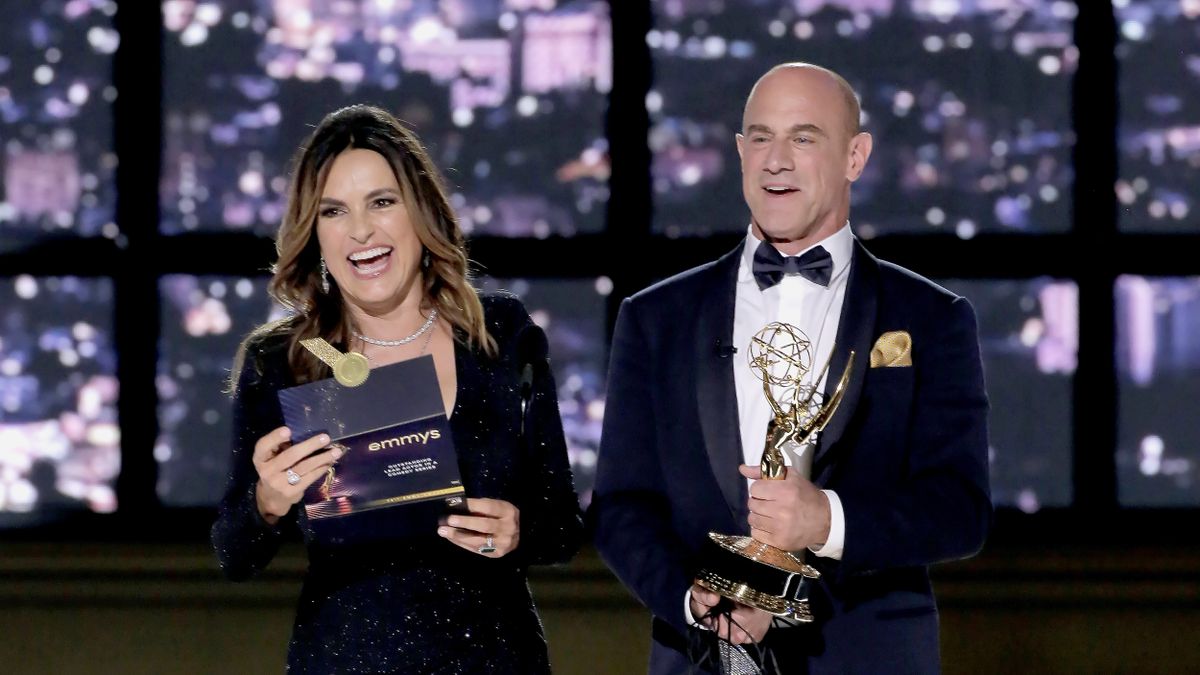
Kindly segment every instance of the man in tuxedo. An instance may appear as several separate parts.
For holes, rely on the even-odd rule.
[[[850,191],[869,159],[873,138],[859,128],[859,102],[849,84],[834,72],[807,63],[777,65],[756,83],[745,105],[742,132],[736,138],[750,223],[745,241],[718,260],[682,273],[627,298],[620,308],[611,351],[607,407],[591,512],[596,544],[609,567],[654,614],[651,674],[695,673],[696,644],[714,644],[713,633],[742,648],[722,650],[726,670],[769,652],[767,673],[926,673],[939,671],[938,617],[927,572],[928,564],[971,556],[980,549],[991,521],[987,455],[986,400],[974,312],[966,300],[911,272],[873,257],[852,234],[849,223]],[[828,398],[854,352],[849,380],[840,407],[814,442],[788,448],[784,480],[760,480],[759,465],[771,409],[746,356],[752,336],[776,320],[795,326],[809,339],[813,352],[807,384]],[[742,604],[729,612],[709,612],[720,598],[693,583],[701,564],[699,553],[710,532],[746,535],[804,557],[822,573],[809,593],[815,622],[790,625]]]

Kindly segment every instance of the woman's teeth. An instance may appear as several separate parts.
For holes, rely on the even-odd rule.
[[[376,267],[385,262],[387,257],[392,251],[391,247],[377,247],[367,250],[353,253],[348,258],[352,264],[361,271],[367,271]]]

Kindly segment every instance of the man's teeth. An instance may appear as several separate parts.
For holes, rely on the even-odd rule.
[[[775,187],[773,186],[764,188],[769,192],[776,194],[780,194],[792,191],[792,189],[785,187]]]

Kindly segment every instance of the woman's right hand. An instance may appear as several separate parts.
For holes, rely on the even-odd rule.
[[[259,439],[255,445],[253,463],[259,476],[256,491],[258,511],[267,522],[274,525],[300,500],[308,486],[325,475],[327,469],[341,457],[342,451],[335,447],[317,452],[330,444],[331,440],[327,434],[320,434],[295,445],[290,445],[291,431],[284,425],[272,431]],[[299,480],[289,484],[289,473],[298,475]]]

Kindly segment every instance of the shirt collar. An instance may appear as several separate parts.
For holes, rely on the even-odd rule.
[[[796,254],[798,256],[817,246],[823,246],[831,256],[833,263],[832,279],[838,278],[848,267],[852,258],[855,239],[848,222],[831,235]],[[753,230],[753,225],[749,224],[739,265],[738,283],[755,283],[752,272],[754,253],[762,242],[755,234]]]

